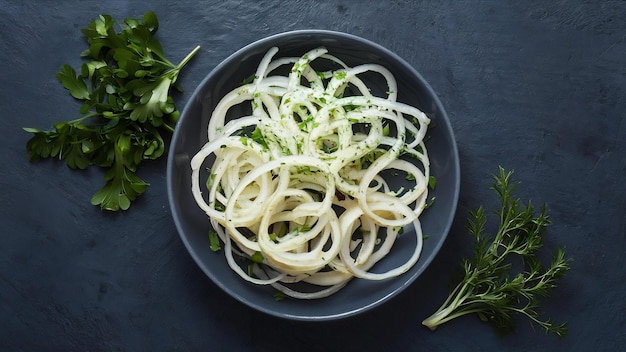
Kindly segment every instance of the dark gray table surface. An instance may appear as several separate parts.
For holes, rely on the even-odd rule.
[[[626,83],[626,2],[622,1],[176,1],[32,1],[0,0],[0,91],[1,103],[0,176],[0,351],[275,351],[292,350],[315,351],[613,351],[626,350]],[[204,76],[225,57],[250,42],[281,31],[311,28],[338,30],[368,38],[400,54],[428,80],[447,108],[459,147],[462,176],[460,202],[452,230],[440,253],[423,276],[392,300],[364,314],[338,321],[313,323],[285,321],[255,311],[229,297],[202,274],[181,243],[170,214],[166,192],[165,159],[145,165],[139,173],[152,185],[128,212],[111,214],[90,205],[88,201],[103,179],[101,170],[73,171],[53,160],[30,165],[24,148],[29,136],[21,127],[49,128],[56,121],[77,118],[78,106],[56,80],[55,74],[63,63],[79,65],[84,44],[80,29],[102,12],[117,18],[138,17],[152,8],[162,21],[158,36],[172,61],[179,60],[197,44],[203,47],[179,79],[186,91],[176,99],[180,109]],[[547,234],[546,247],[564,246],[574,261],[570,272],[542,307],[549,317],[569,322],[570,334],[562,341],[533,329],[522,319],[516,333],[501,338],[474,316],[463,317],[431,332],[420,324],[445,298],[450,277],[463,256],[469,254],[471,237],[464,232],[468,210],[482,204],[489,208],[496,204],[490,178],[499,165],[515,171],[515,178],[521,182],[520,197],[548,205],[553,224]]]

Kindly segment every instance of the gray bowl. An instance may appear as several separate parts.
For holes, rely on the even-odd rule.
[[[214,283],[238,300],[260,311],[279,317],[300,320],[331,320],[358,314],[379,305],[393,297],[413,282],[427,267],[436,255],[444,242],[452,223],[457,206],[460,183],[460,169],[457,149],[451,126],[443,106],[432,89],[419,73],[396,54],[373,42],[348,34],[322,30],[301,30],[274,35],[253,43],[237,51],[211,71],[193,93],[182,113],[171,143],[167,167],[167,183],[169,200],[174,221],[181,238],[189,252],[199,266]],[[429,193],[437,201],[421,215],[423,233],[427,236],[419,262],[405,274],[395,278],[375,282],[357,279],[351,281],[339,292],[329,297],[316,300],[304,300],[290,299],[276,301],[273,296],[274,288],[254,285],[245,281],[230,269],[222,253],[214,253],[209,248],[208,235],[210,224],[206,215],[196,205],[191,192],[191,176],[190,159],[206,141],[206,128],[211,111],[220,98],[253,74],[262,56],[274,45],[280,48],[278,56],[299,56],[311,49],[322,46],[351,66],[363,63],[376,63],[384,65],[394,74],[398,82],[398,100],[418,107],[432,119],[427,146],[431,163],[431,172],[437,179],[437,187]],[[374,266],[376,270],[383,271],[399,265],[402,260],[410,255],[410,246],[402,246],[402,241],[410,241],[411,235],[406,229],[386,259]]]

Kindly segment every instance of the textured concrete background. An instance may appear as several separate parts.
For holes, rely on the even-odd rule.
[[[0,351],[270,351],[297,350],[324,351],[361,350],[384,351],[555,351],[626,350],[626,185],[626,2],[622,1],[270,1],[34,1],[0,0],[0,110],[0,149]],[[368,38],[398,53],[424,75],[443,101],[453,125],[461,156],[462,188],[456,221],[446,243],[426,274],[393,300],[363,315],[335,322],[307,323],[285,321],[259,313],[231,299],[204,276],[182,246],[171,219],[166,195],[165,160],[146,164],[139,174],[153,185],[128,213],[108,214],[89,204],[89,198],[101,183],[101,171],[75,172],[52,160],[33,165],[26,160],[25,144],[29,137],[21,127],[49,128],[56,121],[77,118],[78,107],[53,76],[64,62],[78,66],[84,45],[80,30],[102,12],[117,18],[138,17],[151,8],[162,22],[158,36],[172,61],[178,61],[197,44],[203,47],[178,81],[187,91],[176,100],[181,109],[196,85],[220,61],[239,48],[262,37],[287,30],[311,28],[338,30]],[[479,205],[494,206],[490,175],[500,166],[513,170],[522,185],[520,197],[548,203],[552,220],[545,246],[563,245],[575,261],[561,285],[545,303],[544,310],[552,319],[569,321],[570,334],[563,342],[532,329],[521,319],[517,333],[501,338],[475,317],[463,317],[431,333],[420,324],[446,298],[448,280],[463,256],[470,252],[470,237],[464,233],[467,211]]]

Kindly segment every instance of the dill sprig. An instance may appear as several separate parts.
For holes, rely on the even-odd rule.
[[[541,247],[546,229],[551,223],[544,203],[536,216],[534,206],[529,202],[524,205],[513,194],[519,183],[511,183],[512,172],[507,172],[500,166],[498,175],[494,175],[495,182],[493,186],[500,200],[501,208],[495,212],[499,219],[499,229],[493,238],[485,234],[486,216],[482,206],[470,213],[468,231],[475,238],[473,258],[462,261],[463,278],[452,290],[449,296],[435,313],[422,322],[432,330],[443,323],[464,315],[476,313],[482,321],[490,323],[501,333],[508,333],[515,329],[514,316],[519,315],[527,317],[533,326],[537,325],[561,338],[567,334],[566,322],[556,323],[549,319],[542,318],[539,309],[539,299],[548,295],[569,268],[570,259],[565,257],[564,249],[559,248],[554,251],[549,267],[544,267],[536,254]],[[513,265],[516,257],[521,259],[524,268],[518,272]]]

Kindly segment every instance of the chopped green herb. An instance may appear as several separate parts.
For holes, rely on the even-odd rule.
[[[305,119],[298,124],[299,129],[302,131],[306,132],[310,132],[308,128],[308,125],[311,124],[314,118],[313,115],[311,115],[309,114],[306,119]]]
[[[208,233],[209,243],[210,241],[210,247],[211,251],[216,252],[220,251],[221,247],[218,235],[215,231],[211,230]]]
[[[293,235],[298,235],[303,232],[306,232],[311,230],[311,228],[309,225],[305,224],[300,227],[298,227],[293,231],[292,232]]]
[[[383,127],[382,134],[384,136],[389,136],[390,130],[390,126],[387,122]]]
[[[244,79],[241,83],[241,85],[244,85],[252,83],[257,77],[255,74],[252,75]]]
[[[298,174],[301,174],[310,175],[315,172],[310,168],[312,167],[308,166],[299,166],[295,168]]]
[[[280,237],[282,237],[288,233],[288,224],[285,223],[282,227],[281,225],[278,235]]]
[[[433,175],[429,176],[428,183],[429,188],[434,189],[435,189],[436,185],[436,179]]]
[[[209,174],[209,176],[207,179],[206,183],[206,187],[207,189],[211,189],[215,179],[216,175],[212,173],[210,168],[206,168],[206,170]]]
[[[264,259],[263,255],[261,252],[257,251],[251,256],[251,260],[256,263],[263,263]]]
[[[252,133],[251,132],[250,138],[255,142],[259,144],[266,150],[269,148],[265,139],[259,127],[256,127]]]
[[[347,74],[346,73],[345,71],[341,71],[339,70],[334,72],[333,77],[339,80],[343,80],[345,79]]]
[[[434,204],[436,197],[433,197],[425,203],[424,209],[426,209],[430,207]]]
[[[338,150],[338,146],[334,141],[327,139],[323,139],[321,142],[321,147],[320,149],[324,152],[328,154],[335,152]]]
[[[348,112],[356,110],[358,107],[357,105],[349,104],[345,105],[343,107],[346,112]]]
[[[216,201],[214,208],[215,210],[223,212],[224,210],[225,212],[225,205],[218,201]]]
[[[281,292],[276,290],[273,294],[273,297],[275,301],[281,301],[287,298],[287,296],[283,293]]]

